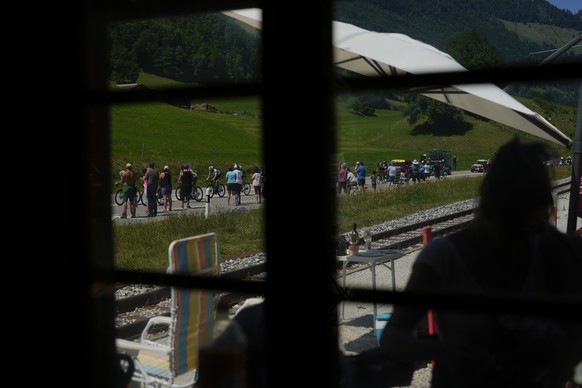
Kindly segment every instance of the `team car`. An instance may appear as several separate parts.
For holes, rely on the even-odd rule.
[[[471,172],[484,172],[484,170],[485,164],[489,161],[486,159],[478,159],[471,165],[471,169],[470,167]]]

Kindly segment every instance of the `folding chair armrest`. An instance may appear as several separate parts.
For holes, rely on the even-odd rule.
[[[155,324],[165,324],[170,325],[172,322],[172,318],[168,316],[156,316],[149,318],[146,328],[148,328]],[[146,330],[144,327],[144,331]]]
[[[145,351],[158,353],[162,355],[169,355],[172,349],[165,347],[153,346],[148,344],[117,338],[116,341],[116,346],[119,351],[125,353],[129,355],[133,358],[137,357],[137,354],[141,351]]]
[[[151,343],[151,341],[148,341],[147,336],[151,327],[154,325],[166,325],[169,327],[172,323],[172,318],[167,316],[154,316],[149,319],[141,334],[140,341],[143,343]]]

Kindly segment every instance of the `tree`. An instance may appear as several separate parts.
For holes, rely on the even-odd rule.
[[[474,30],[472,30],[450,38],[445,45],[445,51],[453,57],[456,61],[469,70],[476,70],[496,67],[504,62],[502,57],[484,35]]]
[[[403,113],[404,115],[408,117],[408,122],[413,125],[419,122],[422,118],[426,117],[428,125],[438,125],[444,123],[459,122],[463,121],[463,114],[462,110],[451,105],[414,93],[407,95],[405,99],[408,104]]]

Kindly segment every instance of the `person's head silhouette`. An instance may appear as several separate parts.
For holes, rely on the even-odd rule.
[[[507,235],[516,238],[518,234],[529,234],[540,228],[549,218],[549,213],[553,205],[552,188],[550,174],[545,163],[550,157],[548,150],[544,143],[523,143],[516,137],[499,148],[487,173],[482,184],[480,194],[480,202],[477,212],[478,218],[496,231],[502,236]]]

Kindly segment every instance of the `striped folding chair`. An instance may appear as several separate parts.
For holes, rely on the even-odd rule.
[[[204,331],[216,317],[218,299],[216,292],[212,291],[171,287],[171,313],[169,317],[163,316],[151,318],[144,329],[139,342],[121,339],[117,339],[116,344],[119,352],[131,355],[135,365],[135,371],[132,378],[132,385],[144,387],[170,387],[175,388],[192,386],[197,381],[198,350]],[[214,232],[173,241],[169,244],[169,261],[168,274],[190,274],[198,276],[219,276],[219,255],[217,238]],[[156,336],[152,337],[152,332],[159,333],[164,326],[168,335],[164,337]]]

